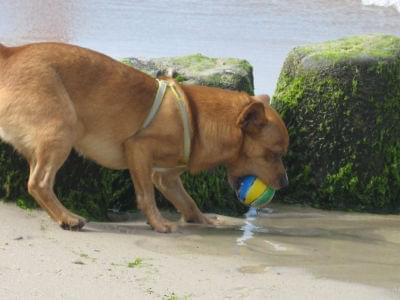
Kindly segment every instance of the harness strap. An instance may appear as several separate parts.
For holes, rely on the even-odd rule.
[[[158,83],[158,89],[152,106],[144,122],[143,121],[142,129],[146,128],[151,122],[154,118],[158,111],[162,103],[166,90],[168,86],[168,82],[161,80],[156,79]]]
[[[184,96],[182,96],[179,88],[173,79],[168,80],[162,80],[156,79],[158,83],[158,89],[152,106],[142,126],[142,130],[149,126],[159,110],[165,95],[167,89],[169,86],[175,97],[177,105],[183,124],[184,150],[183,162],[185,166],[189,162],[191,146],[191,139],[192,135],[188,110]]]
[[[173,81],[169,81],[169,86],[174,94],[176,99],[178,108],[180,113],[183,124],[183,128],[184,132],[183,131],[184,139],[184,152],[183,163],[186,164],[189,162],[191,145],[191,130],[189,117],[188,112],[185,101],[177,89],[175,84]]]

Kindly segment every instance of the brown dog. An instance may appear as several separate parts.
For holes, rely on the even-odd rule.
[[[202,214],[191,197],[184,190],[179,176],[185,169],[193,173],[220,165],[227,166],[230,182],[234,187],[240,175],[256,175],[276,189],[287,186],[288,180],[280,157],[286,153],[288,145],[288,136],[286,128],[280,117],[269,105],[267,96],[252,97],[245,93],[200,86],[174,86],[185,102],[191,133],[190,157],[185,167],[180,167],[184,154],[184,127],[176,102],[176,94],[167,89],[162,105],[149,126],[142,130],[142,125],[151,108],[158,89],[158,83],[154,78],[99,53],[75,46],[55,43],[40,43],[16,47],[7,47],[0,45],[0,138],[13,145],[28,161],[30,166],[29,192],[49,215],[64,228],[81,228],[86,221],[67,210],[59,201],[53,191],[55,175],[73,148],[89,158],[106,167],[114,169],[129,169],[135,188],[138,205],[155,231],[168,232],[175,226],[161,216],[154,199],[154,184],[183,215],[187,222],[214,223]]]

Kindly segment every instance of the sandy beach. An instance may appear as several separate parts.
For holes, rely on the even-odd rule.
[[[400,290],[369,286],[356,283],[338,281],[314,276],[303,269],[274,266],[260,263],[259,259],[250,255],[235,243],[229,247],[223,242],[224,247],[218,244],[219,239],[231,233],[225,228],[239,226],[244,220],[225,217],[220,217],[226,225],[219,228],[210,228],[203,230],[197,226],[180,224],[178,232],[166,235],[152,232],[142,219],[121,223],[89,223],[82,232],[73,232],[62,230],[41,210],[25,211],[12,204],[0,203],[0,269],[0,299],[7,299],[322,299],[399,299]],[[214,243],[203,243],[211,233]]]

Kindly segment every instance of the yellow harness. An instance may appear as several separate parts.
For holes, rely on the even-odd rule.
[[[190,123],[189,114],[187,106],[184,95],[181,95],[180,88],[178,87],[173,79],[165,80],[156,79],[158,83],[158,89],[152,106],[142,126],[142,130],[149,126],[152,121],[155,117],[160,108],[164,98],[167,88],[170,88],[174,95],[176,100],[177,105],[182,121],[183,125],[184,145],[184,151],[183,162],[185,166],[189,162],[191,147],[191,143],[192,133]]]

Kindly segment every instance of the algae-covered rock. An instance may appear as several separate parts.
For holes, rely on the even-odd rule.
[[[75,212],[89,219],[102,220],[107,219],[107,209],[123,210],[134,209],[134,191],[128,171],[114,171],[103,168],[90,161],[78,156],[76,153],[72,153],[57,175],[55,187],[56,193],[65,206]],[[165,75],[173,67],[175,77],[180,81],[241,90],[253,93],[253,85],[252,68],[245,60],[208,58],[200,55],[178,58],[155,59],[154,64],[134,59],[124,59],[123,62],[136,67],[154,76]],[[220,168],[208,173],[204,172],[195,176],[184,174],[183,178],[185,186],[203,211],[221,212],[227,214],[238,214],[244,212],[244,208],[235,198],[234,193],[227,184],[225,171]],[[0,199],[16,201],[19,206],[26,208],[32,207],[36,204],[27,192],[28,168],[26,161],[15,152],[10,146],[0,142]],[[162,207],[170,207],[169,203],[157,193],[157,202]]]
[[[273,100],[273,104],[282,115],[289,129],[291,142],[287,163],[291,184],[284,196],[284,200],[292,202],[307,202],[319,207],[386,212],[400,212],[400,38],[394,36],[378,35],[369,35],[348,38],[296,48],[290,52],[283,66]]]
[[[245,60],[233,58],[212,58],[199,54],[185,56],[149,59],[129,58],[125,58],[121,61],[154,77],[163,76],[173,76],[179,81],[185,84],[195,84],[245,91],[252,95],[254,91],[253,74],[252,66]]]

